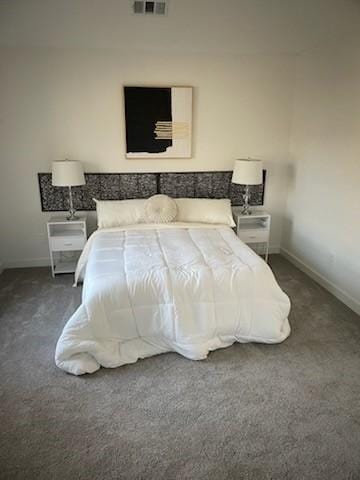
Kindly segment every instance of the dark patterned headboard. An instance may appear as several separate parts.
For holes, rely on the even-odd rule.
[[[147,198],[158,193],[162,193],[177,198],[181,197],[200,198],[230,198],[233,206],[243,205],[244,186],[231,183],[232,171],[209,171],[207,172],[156,173],[91,173],[85,174],[86,180],[86,185],[72,188],[74,201],[74,207],[78,210],[95,210],[94,198],[101,200],[116,200],[142,198]],[[38,176],[42,211],[66,211],[68,207],[68,192],[66,187],[53,187],[51,183],[51,173],[39,173]],[[263,205],[266,173],[263,169],[263,185],[251,186],[251,205]]]

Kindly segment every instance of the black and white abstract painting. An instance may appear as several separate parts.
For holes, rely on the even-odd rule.
[[[124,91],[126,138],[126,158],[191,158],[192,135],[192,87],[141,87],[125,86]]]

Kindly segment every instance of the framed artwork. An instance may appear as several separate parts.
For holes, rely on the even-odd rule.
[[[192,87],[146,87],[124,86],[126,142],[126,158],[190,158],[192,153]]]

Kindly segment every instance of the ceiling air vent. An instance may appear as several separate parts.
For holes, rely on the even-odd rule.
[[[153,15],[167,15],[167,0],[157,0],[153,1],[141,0],[132,1],[132,9],[134,14]]]

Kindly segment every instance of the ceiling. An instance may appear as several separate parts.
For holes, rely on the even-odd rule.
[[[169,0],[169,15],[165,17],[136,16],[131,14],[131,0],[0,0],[0,45],[67,48],[99,48],[122,49],[129,52],[137,50],[178,53],[232,53],[248,55],[253,54],[297,54],[328,41],[333,41],[359,29],[360,21],[360,0]]]

